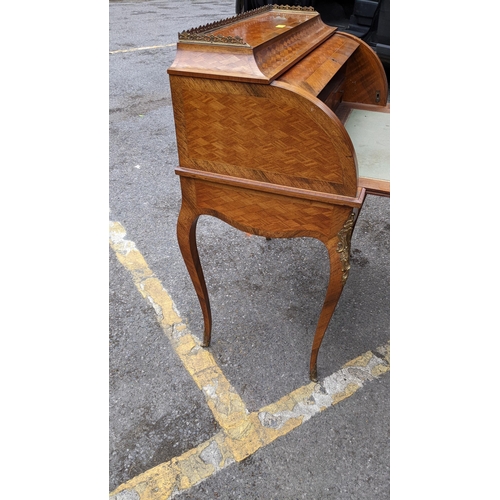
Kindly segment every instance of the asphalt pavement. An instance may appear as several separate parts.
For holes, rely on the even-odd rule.
[[[179,181],[174,172],[178,159],[167,69],[174,60],[178,32],[235,15],[233,1],[171,0],[109,3],[109,64],[110,144],[109,179],[110,261],[110,402],[109,489],[112,500],[185,498],[190,499],[389,499],[389,199],[369,196],[361,213],[352,239],[350,275],[318,355],[318,384],[309,383],[308,367],[312,338],[326,290],[328,274],[327,251],[319,241],[307,238],[268,240],[241,232],[214,218],[201,217],[198,226],[198,245],[211,300],[213,320],[212,344],[207,350],[199,347],[203,326],[200,307],[177,245],[176,224],[181,202]]]

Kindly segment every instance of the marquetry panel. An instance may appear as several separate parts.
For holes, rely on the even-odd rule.
[[[257,10],[255,15],[242,20],[241,22],[233,23],[211,31],[211,35],[218,36],[236,38],[241,38],[244,43],[252,48],[256,48],[273,39],[273,45],[277,44],[275,38],[279,37],[291,31],[294,33],[298,32],[307,35],[311,33],[310,29],[302,32],[304,25],[313,21],[313,27],[317,29],[318,25],[316,21],[320,19],[318,13],[313,10],[307,11],[297,11],[274,9],[270,9],[260,13]],[[282,44],[282,39],[277,39],[278,44]]]
[[[388,83],[383,66],[379,58],[373,50],[366,43],[352,35],[342,33],[337,35],[357,42],[359,46],[350,59],[346,69],[345,88],[343,99],[344,101],[382,106],[387,105],[388,93]]]
[[[330,28],[323,24],[318,16],[302,26],[300,31],[291,31],[280,36],[276,43],[268,44],[263,48],[256,49],[256,62],[262,72],[270,78],[274,78],[282,72],[287,69],[298,60],[317,46],[333,33],[334,29]]]
[[[279,77],[279,80],[290,84],[298,86],[316,97],[345,63],[357,48],[360,44],[355,41],[335,34],[314,51],[300,61],[285,73]]]
[[[269,83],[332,35],[338,29],[326,25],[322,22],[319,14],[309,7],[283,6],[267,6],[224,21],[180,33],[176,59],[168,71],[171,75],[199,75],[209,78],[237,81]]]
[[[314,104],[295,94],[284,89],[250,84],[236,84],[229,82],[217,82],[210,80],[180,78],[172,80],[172,89],[179,149],[180,166],[188,168],[288,186],[355,197],[357,187],[356,166],[350,140],[341,123],[328,116]]]
[[[331,148],[329,139],[309,117],[305,117],[291,106],[283,107],[267,99],[253,96],[243,95],[229,97],[225,94],[193,91],[186,91],[184,95],[186,127],[189,154],[192,158],[220,163],[230,163],[245,168],[259,169],[264,172],[279,173],[289,176],[298,175],[303,178],[321,180],[342,184],[342,170],[333,168],[329,169],[320,168],[328,161],[324,151]],[[269,127],[270,123],[281,123],[279,128]]]
[[[278,195],[271,195],[249,189],[244,189],[202,181],[190,181],[195,183],[196,205],[203,212],[219,217],[235,227],[264,236],[269,235],[275,237],[312,236],[325,241],[337,234],[348,214],[353,210],[349,207],[343,207]]]

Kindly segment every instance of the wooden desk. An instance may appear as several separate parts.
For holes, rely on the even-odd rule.
[[[212,215],[245,232],[270,238],[313,237],[323,242],[329,252],[330,274],[326,296],[312,343],[309,373],[311,380],[317,381],[317,357],[322,340],[349,273],[349,256],[352,231],[367,193],[389,196],[389,128],[388,85],[382,64],[371,48],[359,39],[324,24],[312,7],[268,6],[235,17],[180,33],[176,58],[169,70],[178,149],[182,203],[177,227],[180,249],[198,296],[204,319],[204,347],[210,344],[212,325],[210,303],[196,244],[196,225],[200,214]]]

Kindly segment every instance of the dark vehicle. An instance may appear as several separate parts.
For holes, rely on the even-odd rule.
[[[261,7],[268,4],[308,6],[312,6],[320,15],[325,24],[338,27],[340,31],[352,34],[360,38],[373,48],[388,72],[390,61],[390,0],[341,0],[337,1],[329,0],[236,0],[236,14]]]

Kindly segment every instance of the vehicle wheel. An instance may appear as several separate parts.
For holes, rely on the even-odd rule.
[[[236,0],[235,9],[236,14],[240,14],[240,13],[244,12],[244,0]]]

